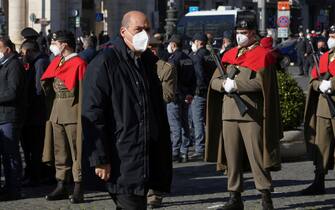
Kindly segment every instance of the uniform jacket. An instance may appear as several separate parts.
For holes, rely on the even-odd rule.
[[[172,160],[170,134],[165,107],[162,95],[161,85],[156,72],[158,58],[149,50],[142,53],[140,59],[136,60],[132,53],[125,44],[122,38],[118,36],[110,43],[110,47],[106,48],[95,57],[90,63],[85,78],[82,117],[84,136],[85,148],[87,147],[91,167],[103,164],[111,164],[111,176],[107,183],[107,187],[110,193],[145,195],[147,188],[160,191],[170,191],[172,175]]]
[[[232,116],[226,115],[227,119],[238,120],[248,120],[256,121],[260,119],[263,126],[263,163],[265,168],[269,170],[279,170],[281,166],[280,148],[279,141],[282,137],[282,133],[277,82],[275,70],[271,66],[274,62],[269,60],[267,50],[258,46],[251,50],[246,54],[247,58],[244,60],[234,58],[228,63],[224,63],[225,65],[230,64],[244,68],[243,77],[247,76],[247,69],[251,72],[255,72],[254,81],[258,81],[260,84],[260,93],[255,93],[261,95],[262,100],[258,100],[257,97],[253,98],[252,97],[253,88],[258,88],[257,85],[253,87],[243,84],[239,80],[237,75],[236,82],[237,86],[240,90],[239,93],[248,106],[249,110],[244,119],[238,116],[236,112],[236,105],[232,112]],[[217,162],[217,170],[222,170],[226,168],[226,158],[224,152],[224,148],[222,130],[222,118],[225,114],[222,115],[222,104],[226,103],[227,98],[224,94],[209,88],[207,100],[206,136],[206,140],[205,161]],[[214,74],[211,81],[221,76],[218,70]],[[256,63],[252,61],[254,58],[262,63]],[[258,113],[262,116],[254,116],[254,113]],[[234,106],[229,104],[223,106]],[[236,48],[231,49],[236,51],[238,49]],[[229,50],[228,52],[224,57],[229,54]],[[249,85],[252,83],[251,79]],[[259,111],[254,112],[255,109]],[[248,88],[250,92],[247,92]],[[223,102],[223,96],[225,99]]]
[[[81,116],[82,94],[82,81],[86,68],[86,62],[77,56],[73,57],[66,61],[60,66],[58,66],[60,60],[58,55],[50,64],[48,68],[42,76],[42,87],[45,92],[47,100],[47,113],[46,132],[45,136],[43,156],[42,161],[48,163],[54,161],[53,142],[58,140],[53,139],[52,123],[65,124],[77,124],[77,134],[76,141],[77,151],[76,158],[80,161],[82,157],[82,131]],[[57,73],[62,72],[60,76],[53,74],[53,72]],[[54,88],[60,81],[58,88]],[[70,75],[65,71],[71,71]]]
[[[176,68],[172,65],[160,59],[161,60],[158,60],[156,64],[157,66],[157,74],[161,82],[163,91],[163,98],[166,103],[168,103],[174,100],[177,86],[177,75]]]
[[[8,56],[8,57],[4,59],[0,65],[0,123],[19,122],[23,121],[23,112],[25,100],[24,95],[24,88],[25,82],[23,65],[18,58],[17,54],[13,53]]]
[[[315,161],[318,153],[315,149],[316,139],[315,140],[316,134],[316,126],[317,128],[316,120],[317,116],[325,118],[331,119],[330,111],[326,100],[320,93],[318,89],[320,82],[318,79],[316,71],[316,67],[314,67],[311,73],[312,78],[310,84],[308,91],[304,116],[304,134],[308,152],[312,160]],[[329,55],[333,56],[335,53],[330,51],[322,55],[320,59],[320,63],[319,65],[321,78],[327,71],[332,75],[331,80],[331,85],[333,92],[335,89],[335,82],[334,78],[335,72],[335,61],[331,62],[329,60]],[[330,163],[334,163],[335,158],[334,155],[334,149],[330,154],[329,159]],[[334,102],[335,98],[334,92],[331,96],[331,98]],[[330,164],[328,168],[332,169],[334,168],[334,164]]]

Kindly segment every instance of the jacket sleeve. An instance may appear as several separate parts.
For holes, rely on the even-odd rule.
[[[216,91],[220,92],[224,92],[223,83],[224,79],[218,78],[214,78],[211,83],[211,88]]]
[[[165,64],[166,65],[162,68],[166,68],[165,71],[166,72],[163,76],[162,81],[163,95],[164,101],[169,102],[170,102],[174,99],[175,95],[176,88],[177,84],[177,73],[175,68],[173,65],[169,65]]]
[[[317,80],[318,79],[314,79],[309,83],[311,83],[313,90],[317,92],[320,92],[319,88],[321,81]],[[333,85],[333,81],[332,84],[332,90],[334,86]]]
[[[7,89],[2,92],[0,92],[0,104],[11,102],[15,101],[17,98],[20,90],[23,86],[24,78],[24,73],[23,66],[19,63],[21,62],[14,60],[16,61],[10,61],[13,63],[8,64],[8,66],[2,68],[9,68],[8,72],[7,83],[8,81]]]
[[[36,70],[35,77],[35,81],[36,95],[42,95],[42,92],[41,81],[40,81],[42,76],[44,72],[47,68],[48,67],[48,63],[44,61],[40,60],[38,60],[35,64],[35,72]]]
[[[87,69],[84,79],[83,88],[83,94],[82,111],[81,115],[82,119],[82,127],[85,147],[87,149],[90,165],[92,167],[99,165],[106,164],[110,163],[110,153],[107,140],[108,139],[107,130],[107,109],[110,109],[112,107],[107,107],[107,104],[110,104],[108,100],[109,92],[110,92],[109,87],[108,72],[107,66],[100,56],[93,60],[90,64]]]

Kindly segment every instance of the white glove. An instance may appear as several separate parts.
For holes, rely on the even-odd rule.
[[[320,84],[319,88],[322,93],[326,93],[328,90],[331,90],[331,81],[329,80],[322,80],[321,84]]]
[[[224,88],[227,93],[231,93],[236,91],[237,89],[236,85],[236,81],[229,78],[228,77],[224,85]]]

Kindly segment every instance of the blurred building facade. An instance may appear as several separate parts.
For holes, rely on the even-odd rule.
[[[97,34],[103,31],[111,36],[117,34],[119,30],[121,20],[124,13],[130,10],[139,10],[146,13],[152,24],[153,31],[158,31],[163,32],[166,18],[167,3],[171,1],[178,12],[176,19],[188,13],[190,6],[195,6],[202,10],[216,9],[220,5],[257,10],[257,0],[140,0],[42,0],[0,0],[0,34],[8,34],[15,43],[19,43],[23,40],[19,32],[26,26],[32,27],[39,31],[46,32],[49,28],[53,31],[64,29],[73,30],[78,36],[84,31],[91,31]],[[289,0],[292,4],[291,17],[291,27],[295,30],[302,29],[315,29],[320,30],[327,27],[335,22],[335,0]],[[277,0],[267,0],[267,8],[266,27],[271,28],[276,28]]]

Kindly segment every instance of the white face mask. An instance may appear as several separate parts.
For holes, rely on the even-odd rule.
[[[327,42],[328,48],[330,49],[335,48],[335,39],[333,38],[329,38]]]
[[[195,43],[192,43],[192,44],[191,48],[193,52],[197,52],[198,49]]]
[[[4,53],[2,52],[0,52],[0,60],[4,58]]]
[[[56,46],[57,45],[51,44],[49,48],[52,53],[56,56],[60,55],[61,54],[61,50]]]
[[[170,42],[167,47],[168,54],[169,52],[170,54],[173,53],[172,47]]]
[[[149,40],[149,37],[146,31],[144,30],[142,30],[142,31],[134,35],[133,34],[132,42],[133,46],[135,50],[135,51],[139,52],[143,52],[147,49]],[[131,34],[129,31],[127,32]]]
[[[245,46],[247,46],[249,42],[249,40],[248,36],[247,36],[243,34],[237,34],[236,37],[237,44],[242,47]]]

